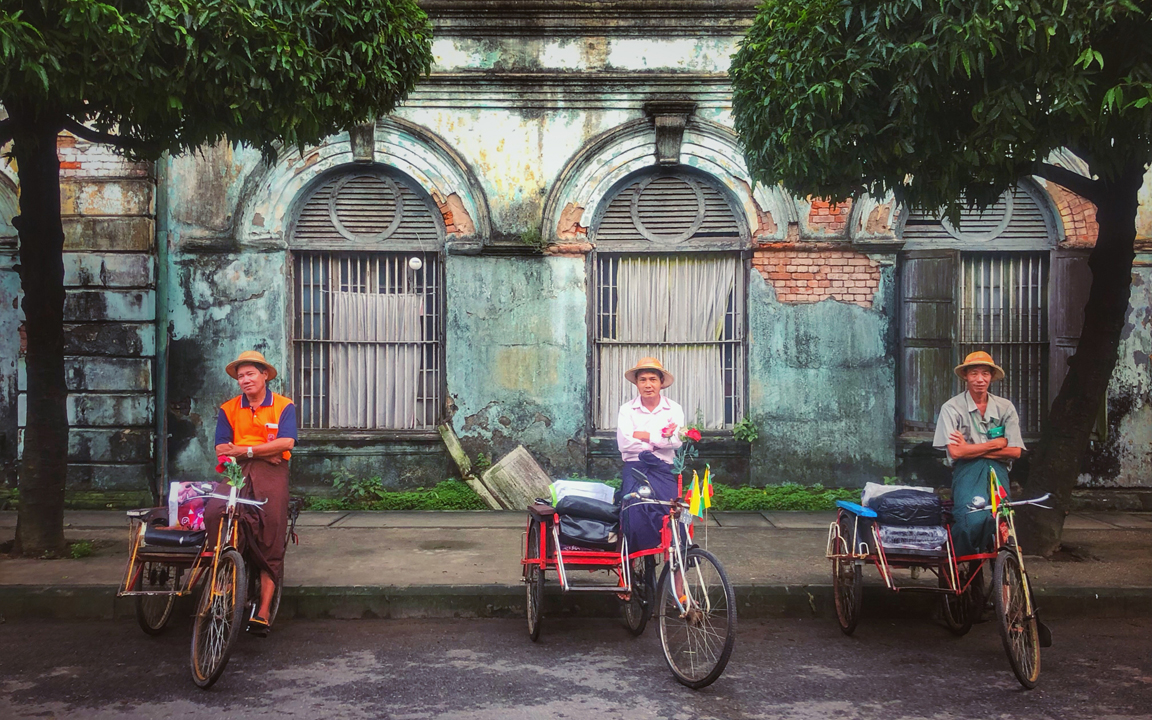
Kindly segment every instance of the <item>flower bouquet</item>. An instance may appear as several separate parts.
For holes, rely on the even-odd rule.
[[[676,451],[673,464],[673,471],[678,477],[682,474],[687,461],[698,457],[698,450],[694,444],[700,442],[702,436],[698,428],[690,427],[681,432],[681,436],[682,445]],[[670,434],[664,436],[670,438]]]
[[[235,459],[236,458],[225,456],[219,456],[216,468],[216,472],[225,477],[228,484],[239,489],[243,487],[244,483],[243,471]]]

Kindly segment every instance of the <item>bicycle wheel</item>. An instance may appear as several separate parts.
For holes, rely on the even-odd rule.
[[[528,626],[530,638],[535,642],[538,638],[540,633],[544,593],[545,573],[538,565],[534,564],[525,565],[526,603]],[[540,560],[540,536],[542,523],[533,520],[530,524],[527,539],[527,560]]]
[[[1034,688],[1040,674],[1040,646],[1036,616],[1028,614],[1023,573],[1018,557],[1013,550],[1004,549],[1000,551],[996,559],[993,576],[993,603],[1003,645],[1014,673],[1021,684],[1028,689]]]
[[[245,622],[244,616],[247,581],[245,564],[239,552],[234,549],[228,549],[221,552],[214,576],[208,578],[200,598],[195,619],[191,653],[191,668],[194,682],[200,687],[206,689],[218,680],[226,666],[232,650]]]
[[[711,553],[695,547],[685,553],[686,581],[683,591],[686,601],[687,611],[683,613],[677,603],[674,576],[680,574],[666,569],[661,577],[658,608],[658,624],[662,648],[669,667],[678,681],[694,690],[710,685],[721,675],[732,653],[736,634],[737,612],[734,591],[720,562]]]
[[[632,589],[630,600],[624,602],[622,607],[624,619],[629,630],[633,635],[638,636],[643,633],[652,614],[652,600],[655,594],[655,560],[652,555],[630,560],[631,569]]]
[[[832,573],[834,600],[837,617],[842,632],[847,635],[852,635],[857,625],[862,611],[862,568],[852,560],[835,556],[832,561]],[[847,543],[841,538],[838,542],[837,555],[848,555]]]
[[[145,562],[133,588],[136,592],[150,592],[167,593],[159,595],[135,595],[135,614],[139,625],[144,632],[150,635],[158,635],[164,632],[169,621],[176,600],[175,591],[179,577],[179,571],[174,567],[158,563]]]
[[[958,637],[967,634],[973,625],[974,613],[973,601],[975,589],[970,585],[961,595],[953,592],[947,578],[947,565],[940,568],[939,577],[939,586],[947,591],[941,597],[942,615],[946,625],[951,632]],[[962,588],[969,577],[965,571],[959,571],[959,581]]]

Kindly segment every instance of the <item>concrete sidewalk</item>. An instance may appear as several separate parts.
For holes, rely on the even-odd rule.
[[[523,602],[519,563],[525,516],[522,512],[304,512],[297,526],[301,544],[290,547],[287,558],[285,605],[289,612],[308,616],[487,615],[516,614]],[[834,512],[713,513],[707,527],[697,523],[696,540],[720,557],[749,614],[828,614],[830,569],[824,553],[827,529]],[[1032,558],[1027,565],[1043,607],[1069,613],[1100,615],[1152,615],[1152,513],[1088,513],[1068,516],[1064,541],[1068,550],[1053,559]],[[122,614],[130,604],[113,598],[127,561],[127,521],[122,511],[77,511],[66,514],[68,540],[92,540],[97,552],[81,560],[0,559],[0,613],[10,618],[29,615],[103,617]],[[873,569],[865,574],[868,606],[898,612],[908,594],[898,596],[885,590]],[[595,613],[613,609],[585,594],[579,602],[555,600],[565,611]],[[0,513],[0,543],[14,537],[15,513]]]

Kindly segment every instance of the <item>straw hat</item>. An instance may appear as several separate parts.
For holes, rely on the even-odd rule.
[[[249,350],[243,352],[233,361],[226,366],[226,373],[234,379],[237,378],[237,367],[244,364],[257,364],[263,366],[266,370],[268,374],[268,380],[274,379],[278,373],[274,366],[271,365],[259,351]]]
[[[624,373],[624,377],[631,383],[636,384],[636,376],[638,372],[646,370],[657,371],[663,375],[662,388],[666,388],[673,384],[674,378],[672,374],[666,370],[660,361],[653,357],[646,357],[639,360],[635,366]]]
[[[963,363],[955,367],[955,374],[964,379],[968,368],[978,366],[987,366],[992,369],[993,376],[991,380],[995,381],[1003,379],[1005,375],[1004,370],[995,363],[988,352],[978,351],[967,355]]]

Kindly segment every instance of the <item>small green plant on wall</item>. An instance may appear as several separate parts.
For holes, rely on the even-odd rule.
[[[539,227],[531,227],[520,234],[520,239],[522,243],[542,253],[547,248],[547,243],[544,239]]]
[[[732,435],[737,440],[752,443],[758,438],[758,431],[749,417],[745,417],[734,425],[732,429]]]

